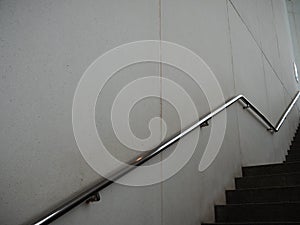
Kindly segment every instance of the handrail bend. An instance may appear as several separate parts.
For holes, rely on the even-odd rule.
[[[229,100],[224,104],[215,110],[208,114],[202,118],[197,122],[191,126],[164,143],[158,147],[152,150],[140,155],[129,162],[130,167],[125,168],[115,173],[109,180],[107,179],[101,181],[90,188],[82,192],[75,197],[70,200],[65,202],[58,207],[32,224],[37,225],[41,225],[48,224],[66,213],[75,207],[84,202],[88,200],[97,196],[98,192],[111,184],[116,180],[126,174],[134,168],[131,166],[138,166],[142,164],[161,152],[198,127],[202,125],[207,123],[210,119],[218,114],[230,106],[234,103],[238,101],[242,102],[245,108],[251,109],[254,114],[259,118],[261,123],[266,126],[269,131],[274,132],[278,132],[283,123],[300,96],[300,92],[299,90],[293,99],[284,112],[275,126],[243,95],[239,95]]]

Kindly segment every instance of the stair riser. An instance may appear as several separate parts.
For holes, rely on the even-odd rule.
[[[286,162],[293,162],[300,161],[300,154],[289,154],[291,155],[287,155],[286,158]]]
[[[292,163],[288,164],[284,163],[286,164],[278,164],[265,166],[253,167],[246,167],[242,168],[243,174],[244,177],[248,176],[267,175],[276,174],[287,173],[291,173],[300,172],[300,163]]]
[[[300,149],[298,150],[290,148],[292,149],[290,150],[288,150],[287,153],[288,155],[299,154],[300,154]]]
[[[227,204],[233,204],[254,203],[263,203],[282,202],[286,202],[299,201],[300,203],[300,185],[299,187],[283,188],[264,189],[248,190],[242,190],[226,191],[226,200]]]
[[[254,224],[250,222],[251,223],[202,223],[202,225],[266,225],[266,223],[259,223],[255,222],[255,224]],[[272,223],[267,223],[267,225],[300,225],[300,222],[274,222]]]
[[[293,145],[300,145],[300,135],[296,135],[293,139],[291,143]]]
[[[290,149],[293,149],[300,150],[300,142],[294,143],[294,142],[290,145]]]
[[[237,190],[238,189],[258,188],[265,187],[274,187],[293,186],[300,185],[300,174],[290,174],[286,175],[283,175],[259,177],[250,177],[236,178],[235,180]]]
[[[216,222],[267,222],[276,221],[281,222],[288,221],[293,222],[291,221],[300,222],[300,204],[298,203],[291,204],[266,204],[248,205],[250,204],[242,205],[215,206]]]

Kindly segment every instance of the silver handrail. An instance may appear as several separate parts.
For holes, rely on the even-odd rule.
[[[99,197],[99,191],[105,188],[121,177],[129,172],[135,168],[134,166],[139,166],[164,150],[195,129],[203,125],[207,125],[209,120],[239,100],[243,104],[245,109],[250,109],[254,114],[258,116],[260,122],[265,126],[266,126],[267,130],[273,133],[278,132],[283,123],[300,96],[300,92],[299,90],[293,99],[284,112],[275,126],[250,102],[245,96],[239,95],[229,100],[224,104],[215,110],[208,114],[202,118],[197,122],[191,126],[162,144],[158,147],[152,150],[138,156],[128,163],[130,166],[122,169],[111,176],[109,180],[107,179],[102,180],[96,184],[84,191],[68,201],[65,202],[51,212],[37,220],[37,221],[32,224],[37,225],[41,225],[48,224],[66,213],[75,207],[86,201],[94,201],[92,200]]]

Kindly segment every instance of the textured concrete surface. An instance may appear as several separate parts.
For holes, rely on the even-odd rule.
[[[293,46],[294,46],[294,53],[296,61],[295,61],[297,65],[298,69],[300,66],[300,1],[296,0],[287,0],[286,2],[287,4],[288,14],[290,26],[291,33]]]

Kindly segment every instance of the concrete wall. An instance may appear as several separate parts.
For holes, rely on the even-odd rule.
[[[291,34],[292,38],[292,41],[294,48],[295,61],[297,65],[298,69],[300,66],[300,1],[298,0],[287,0],[286,2],[287,4],[288,14],[290,25]]]
[[[292,64],[294,58],[286,5],[284,0],[203,0],[109,1],[49,1],[27,0],[20,1],[2,0],[0,4],[0,110],[0,144],[0,182],[0,224],[22,224],[33,219],[100,178],[83,159],[76,145],[72,130],[71,111],[73,96],[77,83],[85,70],[93,60],[110,49],[124,43],[146,39],[160,39],[177,43],[189,48],[203,58],[218,78],[226,99],[239,94],[245,94],[274,124],[299,88],[294,78]],[[203,173],[198,172],[198,164],[205,148],[211,127],[201,129],[197,150],[187,165],[173,177],[162,183],[145,187],[129,187],[115,184],[102,191],[102,202],[94,204],[80,206],[58,220],[53,224],[135,224],[163,224],[167,225],[192,224],[213,220],[213,204],[224,202],[224,189],[234,187],[233,177],[239,175],[241,166],[282,161],[298,123],[299,111],[294,109],[279,133],[272,135],[237,103],[227,110],[227,124],[225,138],[220,152],[213,164]],[[124,85],[137,78],[149,75],[166,77],[173,80],[186,89],[196,104],[199,115],[207,113],[209,109],[205,96],[183,72],[169,66],[152,63],[138,64],[120,71],[110,80],[97,104],[96,121],[108,147],[115,150],[114,155],[127,158],[135,154],[126,150],[113,134],[110,122],[110,108],[114,97]],[[161,116],[168,124],[168,136],[180,130],[177,116],[170,104],[160,99],[151,99],[137,105],[133,112],[132,125],[134,132],[143,137],[147,137],[149,131],[145,122],[155,116]],[[152,88],[164,89],[164,83],[156,83]],[[191,134],[183,139],[187,144],[195,133]],[[155,132],[162,132],[161,128],[156,128]]]

